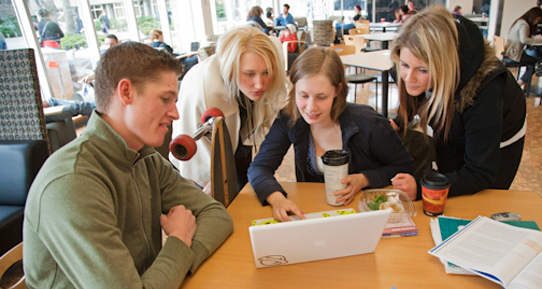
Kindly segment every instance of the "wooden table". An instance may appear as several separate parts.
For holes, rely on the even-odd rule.
[[[381,71],[382,79],[382,115],[387,118],[388,116],[388,102],[389,84],[388,80],[389,74],[389,70],[393,67],[393,63],[390,58],[390,50],[381,50],[381,51],[353,54],[349,55],[341,56],[341,59],[344,65],[352,66],[357,67]]]
[[[306,263],[259,269],[255,267],[248,230],[252,220],[271,217],[271,207],[262,207],[251,187],[247,185],[227,209],[234,220],[235,231],[218,250],[208,260],[204,262],[194,275],[186,278],[181,288],[312,288],[353,288],[390,289],[393,285],[399,289],[420,288],[502,288],[497,284],[480,277],[447,275],[440,260],[426,252],[434,247],[429,227],[430,217],[423,214],[421,201],[415,201],[415,207],[417,214],[413,219],[419,228],[419,236],[381,239],[374,253]],[[445,210],[446,215],[469,219],[473,219],[479,215],[489,216],[494,213],[509,211],[519,213],[523,220],[534,220],[542,227],[542,197],[536,193],[521,191],[486,190],[473,195],[455,197],[448,200]],[[282,183],[284,189],[289,193],[288,198],[294,201],[306,213],[332,210],[336,208],[326,204],[324,183]],[[355,203],[346,207],[353,208]]]

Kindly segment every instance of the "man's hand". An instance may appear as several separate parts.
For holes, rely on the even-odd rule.
[[[294,202],[285,198],[282,192],[277,191],[268,196],[266,200],[272,206],[273,216],[275,219],[281,222],[288,221],[292,221],[288,216],[288,212],[291,212],[298,216],[301,219],[305,219],[303,213],[297,206]]]
[[[178,238],[190,247],[191,243],[197,228],[195,215],[193,215],[191,211],[186,209],[183,205],[180,205],[172,208],[167,215],[161,215],[160,219],[160,223],[165,232],[169,236],[174,236]]]

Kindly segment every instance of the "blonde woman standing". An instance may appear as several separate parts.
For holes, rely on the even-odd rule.
[[[230,30],[219,38],[215,54],[191,69],[185,76],[181,84],[177,106],[181,118],[173,123],[172,137],[182,134],[191,135],[196,129],[204,112],[211,107],[217,107],[224,113],[235,157],[239,190],[248,182],[246,173],[252,158],[252,147],[261,143],[278,112],[279,107],[286,95],[286,80],[281,55],[277,47],[269,37],[254,27],[242,26]],[[197,141],[197,153],[188,161],[179,161],[170,154],[170,160],[179,169],[182,176],[195,182],[204,188],[205,193],[210,194],[211,166],[211,143],[205,137]]]
[[[401,30],[391,48],[391,57],[398,69],[399,78],[398,83],[400,98],[399,116],[390,122],[397,130],[401,127],[407,129],[409,123],[418,115],[420,127],[426,132],[428,124],[432,129],[436,147],[438,170],[451,181],[449,196],[475,193],[486,188],[508,189],[514,178],[522,156],[526,123],[526,104],[524,94],[509,71],[498,61],[492,47],[484,39],[477,25],[462,16],[453,15],[442,6],[430,7],[411,17]],[[421,192],[417,182],[411,175],[400,174],[393,179],[394,187],[402,189],[413,199],[421,199]]]

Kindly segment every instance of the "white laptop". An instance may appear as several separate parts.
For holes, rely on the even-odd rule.
[[[348,213],[343,215],[324,218],[316,218],[304,220],[263,225],[254,225],[248,228],[250,235],[256,267],[261,268],[299,263],[348,256],[369,253],[373,253],[382,235],[385,226],[392,211],[388,210],[357,213]]]

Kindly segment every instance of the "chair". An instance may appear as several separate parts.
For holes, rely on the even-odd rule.
[[[30,186],[42,165],[49,155],[48,146],[46,140],[0,140],[0,182],[0,254],[4,253],[22,241],[22,228],[24,208]]]
[[[23,251],[22,249],[23,243],[21,242],[6,253],[0,257],[0,278],[2,278],[5,274],[8,269],[12,268],[13,264],[17,266],[16,263],[20,263],[21,267],[13,271],[17,271],[15,277],[19,278],[14,281],[6,285],[11,285],[10,287],[0,287],[0,288],[11,289],[25,289],[25,277],[22,268],[22,263]],[[0,284],[0,285],[5,286],[5,284]],[[13,285],[10,284],[14,283]]]
[[[2,94],[2,98],[0,102],[0,140],[48,140],[39,82],[33,49],[21,49],[19,50],[0,50],[0,81],[3,85]]]
[[[314,44],[321,46],[330,46],[334,42],[335,36],[335,30],[333,26],[333,20],[313,20],[312,36],[312,40]]]
[[[534,71],[534,64],[523,63],[515,61],[507,57],[505,53],[505,42],[504,38],[496,35],[493,35],[493,44],[496,51],[496,55],[502,62],[506,67],[517,68],[517,74],[516,79],[519,79],[520,75],[521,67],[525,67],[528,78],[526,85],[526,97],[529,97],[530,93],[531,82]]]
[[[344,44],[347,45],[352,45],[356,47],[355,52],[356,53],[360,53],[365,51],[365,46],[367,42],[364,37],[356,36],[356,37],[345,35],[344,40]],[[357,30],[355,29],[350,29],[353,30]]]
[[[357,84],[362,84],[373,81],[378,79],[375,76],[366,74],[359,74],[354,74],[346,75],[346,81],[349,83],[355,84],[354,99],[354,103],[356,102]],[[336,51],[339,56],[354,54],[356,53],[356,47],[352,45],[335,45],[328,48]],[[376,83],[376,99],[378,94],[378,83]]]
[[[285,62],[285,72],[289,72],[290,68],[293,63],[302,52],[308,48],[308,43],[305,41],[298,40],[296,41],[286,41],[282,43],[283,47],[283,51]],[[288,52],[287,48],[288,44],[293,42],[297,42],[298,44],[295,52],[293,53]]]
[[[361,22],[356,22],[356,29],[360,29],[361,33],[358,34],[369,34],[370,32],[370,27],[368,21],[367,23]]]
[[[74,124],[72,118],[68,117],[62,121],[57,121],[46,124],[47,129],[48,133],[51,152],[52,153],[71,141],[77,137]]]
[[[295,59],[308,48],[308,43],[305,41],[306,35],[305,31],[299,30],[296,32],[298,40],[296,41],[286,41],[282,43],[283,52],[285,63],[285,71],[288,72]],[[287,49],[288,44],[293,42],[297,42],[298,44],[295,52],[293,53],[288,52]]]
[[[306,29],[308,27],[307,18],[305,17],[294,17],[294,21],[297,25],[298,29]]]

